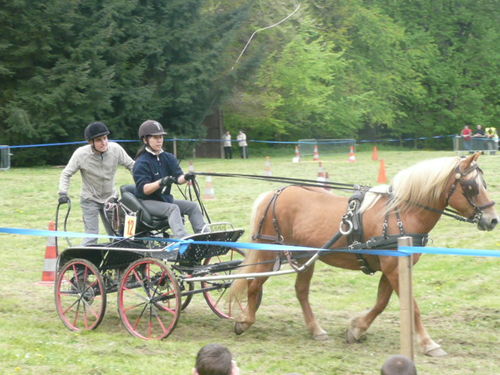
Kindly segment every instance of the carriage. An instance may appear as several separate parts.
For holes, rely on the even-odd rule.
[[[213,227],[182,242],[165,246],[165,222],[150,216],[127,189],[123,187],[121,201],[114,205],[115,210],[110,219],[117,231],[121,231],[119,216],[124,211],[137,214],[140,236],[91,247],[70,247],[59,256],[55,294],[57,311],[66,326],[73,330],[95,329],[104,317],[107,293],[117,292],[119,314],[125,327],[131,334],[146,339],[161,339],[167,337],[175,327],[180,313],[189,303],[194,294],[202,293],[211,309],[220,317],[234,319],[236,335],[245,332],[256,322],[256,314],[261,302],[264,284],[268,277],[293,272],[297,273],[295,288],[308,329],[314,338],[324,341],[328,336],[315,317],[309,302],[308,294],[316,260],[338,267],[362,271],[369,274],[381,271],[376,304],[367,312],[354,318],[349,324],[346,334],[347,342],[359,342],[374,320],[386,307],[393,292],[399,292],[397,259],[384,251],[395,248],[399,236],[410,236],[421,241],[416,245],[425,245],[427,235],[443,215],[477,225],[478,230],[492,231],[499,219],[488,193],[482,170],[477,163],[478,153],[465,158],[447,157],[423,161],[401,171],[394,178],[392,184],[366,189],[359,185],[335,184],[338,189],[356,191],[351,198],[331,194],[309,180],[264,177],[270,181],[290,183],[294,186],[263,193],[253,204],[252,241],[261,244],[266,251],[249,248],[243,261],[242,252],[229,243],[237,240],[244,233],[241,229]],[[447,353],[428,335],[415,299],[415,328],[421,349],[428,356],[441,356]],[[289,251],[282,250],[293,245],[316,249],[314,254],[305,254],[302,258],[290,256]],[[382,253],[358,254],[361,250],[381,248]],[[292,270],[280,270],[281,264],[288,262]],[[413,254],[413,264],[419,260],[421,254]],[[228,290],[230,304],[223,298]]]
[[[118,310],[122,323],[129,333],[143,339],[165,339],[174,329],[182,310],[188,306],[195,294],[202,294],[210,309],[221,318],[232,319],[231,306],[225,302],[224,295],[232,280],[227,279],[243,260],[244,255],[241,250],[222,244],[237,241],[243,233],[243,229],[236,229],[229,223],[208,223],[201,232],[188,237],[179,242],[169,239],[168,220],[152,216],[132,192],[134,185],[123,185],[121,189],[121,198],[108,201],[105,210],[105,218],[116,236],[112,241],[89,246],[71,246],[58,255],[55,288],[55,303],[58,314],[65,326],[73,331],[92,330],[99,326],[105,314],[108,296],[116,292]],[[135,215],[137,227],[135,237],[123,237],[126,215]],[[212,280],[203,280],[207,276],[219,276]],[[189,281],[196,277],[198,281]]]

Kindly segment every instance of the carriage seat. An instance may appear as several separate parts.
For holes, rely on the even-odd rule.
[[[137,216],[138,231],[151,230],[166,230],[169,226],[167,218],[154,216],[149,212],[142,202],[135,194],[136,190],[135,185],[132,184],[128,185],[124,185],[120,186],[121,200],[122,204],[127,207],[130,211],[135,212]]]

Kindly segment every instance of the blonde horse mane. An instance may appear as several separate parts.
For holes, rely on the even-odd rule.
[[[386,213],[395,209],[404,212],[413,207],[417,204],[425,206],[432,207],[439,201],[448,181],[449,176],[453,172],[460,162],[460,157],[444,157],[422,161],[397,173],[392,182],[392,196],[386,208]],[[381,185],[370,189],[365,198],[361,207],[361,212],[368,210],[384,195],[390,193],[388,185]]]

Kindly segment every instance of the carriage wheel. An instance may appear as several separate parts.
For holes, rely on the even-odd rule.
[[[92,330],[96,328],[101,322],[104,316],[106,308],[106,293],[102,276],[96,266],[92,263],[84,259],[73,259],[65,264],[58,272],[54,288],[56,309],[59,316],[67,328],[73,331]]]
[[[243,310],[246,306],[246,302],[237,301],[238,310],[233,312],[233,304],[229,303],[226,298],[227,292],[233,280],[217,280],[215,281],[207,281],[201,282],[201,289],[209,288],[212,289],[203,292],[204,297],[208,305],[216,315],[222,318],[229,319],[239,313],[239,309]],[[237,260],[243,261],[245,255],[240,249],[232,248],[229,252],[224,255],[217,256],[205,259],[203,263],[205,265],[213,264],[230,261]],[[231,275],[234,269],[229,270],[216,273],[210,273],[210,276],[221,275]]]
[[[146,340],[166,338],[174,329],[180,315],[181,302],[180,291],[177,281],[173,274],[165,264],[159,260],[152,258],[142,258],[132,263],[126,270],[120,282],[118,293],[118,311],[123,324],[130,334]]]

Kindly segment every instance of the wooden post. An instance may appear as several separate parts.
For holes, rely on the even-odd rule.
[[[400,340],[401,354],[404,355],[414,361],[414,325],[415,327],[414,310],[412,284],[412,272],[413,258],[411,253],[407,256],[402,256],[398,257],[399,283],[400,317]],[[412,246],[412,237],[400,237],[398,240],[398,246]]]
[[[177,157],[177,141],[175,137],[173,139],[173,155]]]

